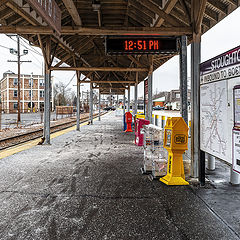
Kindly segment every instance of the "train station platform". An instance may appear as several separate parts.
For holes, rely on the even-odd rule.
[[[122,119],[112,112],[102,117],[102,121],[95,121],[93,125],[86,125],[82,127],[80,132],[72,131],[54,138],[51,145],[36,146],[0,160],[0,214],[1,218],[0,225],[0,239],[18,240],[47,239],[53,240],[58,239],[90,239],[139,239],[143,240],[154,239],[164,239],[183,240],[194,239],[198,240],[217,239],[239,239],[237,229],[232,227],[220,218],[216,211],[212,210],[209,206],[206,194],[214,194],[214,187],[203,189],[191,186],[167,186],[158,181],[149,181],[148,177],[141,174],[140,169],[143,159],[143,149],[134,145],[134,133],[123,133],[122,128]],[[211,201],[219,201],[212,197]],[[226,189],[220,192],[226,194]],[[216,208],[222,208],[219,204]]]

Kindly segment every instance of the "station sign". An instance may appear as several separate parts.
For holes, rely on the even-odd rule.
[[[135,54],[133,55],[140,54],[169,54],[178,52],[177,41],[178,38],[174,37],[149,36],[145,35],[134,35],[130,36],[129,35],[125,36],[107,36],[106,39],[106,54],[111,55],[128,55]]]
[[[213,82],[221,80],[228,79],[240,76],[240,46],[237,47],[217,56],[211,59],[200,64],[200,84],[204,84],[206,83]]]
[[[41,16],[46,23],[60,35],[61,33],[61,11],[56,2],[54,1],[56,0],[26,0],[31,7]]]

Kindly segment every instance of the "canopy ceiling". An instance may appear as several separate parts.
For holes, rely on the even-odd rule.
[[[102,0],[98,1],[84,0],[55,0],[61,14],[61,30],[56,32],[46,19],[35,11],[27,0],[1,0],[0,5],[0,33],[17,33],[30,41],[33,45],[41,47],[45,51],[47,42],[51,42],[51,54],[61,61],[57,64],[49,66],[52,70],[60,69],[63,63],[67,63],[72,69],[79,66],[78,70],[94,82],[94,87],[99,88],[102,92],[107,93],[113,88],[112,92],[121,93],[127,87],[143,80],[153,70],[159,67],[176,54],[142,55],[129,55],[107,56],[105,53],[105,36],[110,35],[135,34],[157,34],[163,36],[174,36],[187,35],[189,43],[193,40],[194,36],[203,34],[223,19],[239,6],[240,1],[236,0],[120,0]],[[40,2],[45,0],[37,0]],[[48,4],[50,0],[46,0]]]

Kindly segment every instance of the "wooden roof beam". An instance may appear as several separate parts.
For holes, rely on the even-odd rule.
[[[79,14],[77,9],[73,1],[71,0],[62,0],[64,4],[72,18],[72,19],[77,26],[82,26],[82,21]]]
[[[144,67],[142,63],[134,57],[131,55],[127,55],[127,57],[139,67]]]
[[[3,4],[4,5],[10,0],[1,0],[0,4],[0,8]]]
[[[191,23],[191,17],[190,10],[187,5],[185,1],[186,0],[179,0],[179,2],[175,5],[176,7],[177,8],[182,10],[182,14],[186,15],[188,20],[189,26]]]
[[[216,9],[218,11],[225,16],[227,15],[227,7],[225,7],[225,6],[222,2],[215,0],[208,0],[207,3],[209,5]]]
[[[226,0],[226,2],[227,2],[232,5],[232,6],[237,7],[238,5],[237,1],[233,0]]]
[[[165,12],[167,16],[171,16],[169,15],[168,15],[175,6],[178,1],[179,0],[170,0],[172,1],[168,1],[163,11]],[[161,14],[158,14],[159,16],[157,20],[154,25],[154,27],[160,27],[163,23],[165,21],[169,22],[169,19],[165,19]]]
[[[15,0],[10,0],[6,2],[6,6],[8,6],[10,8],[16,13],[26,20],[26,21],[35,26],[39,24],[39,23],[36,18],[35,18],[29,14],[25,10],[22,5],[22,1],[17,1],[17,4]]]
[[[98,81],[93,80],[89,81],[85,81],[85,83],[95,83],[99,84],[104,83],[124,83],[128,84],[131,83],[135,83],[135,81],[123,80],[106,80]]]
[[[59,62],[53,67],[58,67],[66,61],[72,57],[74,56],[72,55],[67,54],[66,56],[62,58],[60,62]]]
[[[177,19],[176,19],[170,15],[166,11],[162,10],[155,4],[147,0],[138,0],[141,4],[153,11],[159,16],[159,18],[166,20],[167,22],[173,26],[179,26],[180,24]],[[175,1],[177,2],[178,0],[173,0],[169,2],[175,2]],[[157,24],[153,24],[154,26]]]
[[[73,49],[80,54],[82,54],[80,52],[91,42],[95,39],[93,38],[96,38],[96,36],[90,36],[86,41],[79,44],[78,45],[78,46]]]
[[[128,67],[130,68],[124,67],[126,68],[122,67],[51,67],[51,70],[55,70],[70,71],[89,71],[93,72],[97,71],[102,72],[113,72],[111,71],[120,72],[148,72],[149,70],[149,68],[134,68]]]
[[[201,27],[203,20],[203,18],[206,7],[207,0],[202,0],[196,1],[192,0],[192,8],[191,6],[192,11],[192,15],[193,19],[192,18],[193,27],[193,31],[197,34],[201,33]]]
[[[146,7],[139,2],[135,0],[129,0],[129,2],[128,0],[129,4],[133,6],[140,11],[145,12],[143,13],[153,19],[154,17],[155,19],[155,13],[150,9]]]
[[[164,36],[171,36],[188,35],[192,35],[192,28],[190,27],[134,27],[118,27],[118,29],[114,28],[109,28],[105,27],[99,28],[86,28],[78,27],[62,26],[62,32],[61,30],[62,35],[77,35],[75,34],[82,35],[114,35],[133,34],[131,35],[138,34],[156,34]],[[27,26],[18,25],[14,26],[0,26],[0,33],[6,33],[4,34],[10,33],[15,34],[13,33],[24,34],[37,34],[50,35],[54,34],[52,29],[50,27],[40,26]]]

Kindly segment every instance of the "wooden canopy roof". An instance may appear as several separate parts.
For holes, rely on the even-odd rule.
[[[30,41],[33,45],[41,47],[45,51],[47,47],[47,43],[51,43],[50,52],[51,56],[58,58],[60,62],[53,66],[51,61],[54,57],[49,57],[49,67],[53,70],[60,70],[62,64],[66,63],[71,67],[65,70],[78,70],[86,76],[85,81],[89,78],[94,82],[94,87],[100,88],[101,92],[108,93],[112,88],[112,93],[122,93],[124,88],[130,85],[134,85],[136,81],[140,82],[147,77],[148,73],[159,67],[172,57],[175,54],[143,55],[137,55],[107,56],[105,53],[105,36],[110,35],[135,34],[157,34],[163,36],[174,36],[187,35],[190,44],[195,35],[201,35],[207,31],[238,7],[240,2],[239,0],[98,0],[55,0],[55,1],[61,12],[61,30],[58,34],[44,17],[40,16],[29,3],[29,0],[0,0],[0,33],[18,33]],[[53,0],[35,0],[35,1],[48,3]]]

